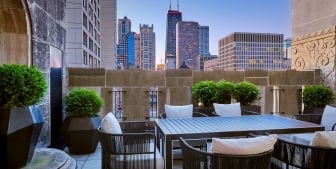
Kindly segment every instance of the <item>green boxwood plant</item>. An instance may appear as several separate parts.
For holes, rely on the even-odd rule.
[[[193,83],[192,90],[192,96],[194,101],[198,103],[198,102],[202,102],[204,106],[211,106],[215,99],[216,89],[216,84],[214,81],[208,80],[204,80],[206,81],[201,81],[194,84]]]
[[[217,87],[215,96],[214,101],[217,103],[223,104],[227,104],[231,103],[231,99],[234,89],[234,83],[228,81],[222,80],[221,80],[216,83],[216,87]]]
[[[303,96],[303,101],[305,105],[306,106],[311,108],[314,107],[324,107],[328,104],[332,102],[333,97],[333,93],[331,89],[325,86],[321,85],[311,85],[305,87],[302,94]]]
[[[103,100],[94,90],[85,88],[73,88],[65,97],[65,103],[67,115],[73,117],[93,117],[98,115],[100,109],[103,105],[104,104]]]
[[[233,97],[235,98],[237,102],[241,102],[239,103],[244,106],[249,105],[255,101],[259,99],[259,91],[258,87],[254,84],[250,82],[246,81],[242,81],[244,82],[239,82],[234,85]]]
[[[0,66],[0,78],[1,76],[0,85],[0,107],[14,108],[15,107],[24,107],[28,106],[33,105],[41,101],[45,95],[47,88],[46,78],[43,73],[34,66],[30,67],[28,65],[8,64],[4,64]]]

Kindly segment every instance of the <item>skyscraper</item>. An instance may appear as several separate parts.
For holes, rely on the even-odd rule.
[[[140,68],[144,70],[155,70],[155,56],[156,58],[155,49],[155,36],[153,24],[152,26],[149,26],[145,24],[141,25],[140,26]]]
[[[199,63],[197,60],[197,58],[199,54],[199,26],[197,22],[189,21],[181,21],[177,23],[176,28],[176,69],[177,69],[184,63],[190,68],[194,70],[199,70],[200,68]]]
[[[219,68],[227,70],[235,70],[235,71],[251,69],[264,70],[277,70],[282,69],[283,47],[283,34],[261,33],[251,33],[239,32],[235,32],[219,40]]]
[[[209,48],[209,26],[199,26],[199,55],[210,55]]]
[[[117,69],[126,69],[128,68],[127,43],[127,36],[131,31],[131,20],[126,17],[126,16],[122,19],[118,19],[118,41],[117,48],[116,59]]]
[[[177,10],[173,10],[169,9],[167,14],[166,33],[166,42],[165,55],[166,69],[176,69],[176,23],[180,21],[182,21],[182,14],[181,12]]]
[[[126,35],[127,39],[127,50],[126,57],[127,55],[128,68],[140,68],[140,35],[134,32],[131,32]]]
[[[131,33],[131,20],[126,17],[128,16],[126,16],[122,19],[118,19],[118,43],[126,42],[125,41],[126,36],[130,31]]]

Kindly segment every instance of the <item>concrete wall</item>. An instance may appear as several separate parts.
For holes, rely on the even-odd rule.
[[[97,69],[83,68],[69,68],[66,75],[69,82],[67,89],[75,87],[85,87],[95,89],[104,98],[105,104],[100,114],[102,116],[109,112],[113,111],[113,104],[112,91],[114,87],[123,87],[123,111],[128,120],[145,120],[149,113],[149,97],[148,90],[152,87],[157,87],[159,92],[158,95],[158,113],[164,113],[164,104],[180,105],[185,104],[191,104],[192,100],[191,89],[193,84],[202,80],[212,80],[216,82],[223,79],[234,82],[249,81],[259,86],[262,99],[254,104],[262,106],[262,113],[279,113],[283,112],[285,116],[298,113],[301,109],[301,102],[299,102],[298,96],[302,86],[314,84],[321,84],[319,70],[303,71],[287,70],[289,71],[227,71],[219,70],[203,72],[204,71],[180,70],[154,71],[136,70],[106,70],[102,68]],[[278,95],[279,103],[275,103],[274,99],[274,85],[280,89]],[[274,104],[280,107],[276,112],[274,112]]]

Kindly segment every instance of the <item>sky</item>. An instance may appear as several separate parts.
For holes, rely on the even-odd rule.
[[[182,13],[182,21],[195,21],[204,26],[209,26],[209,50],[212,55],[218,55],[218,41],[223,38],[234,32],[274,33],[284,34],[284,38],[288,38],[291,37],[291,0],[179,0],[179,9]],[[132,21],[132,31],[139,33],[140,24],[144,24],[153,25],[156,38],[156,64],[160,63],[164,63],[165,47],[167,13],[169,9],[170,0],[117,0],[117,18],[120,19],[126,16]],[[171,0],[171,10],[177,10],[177,0]]]

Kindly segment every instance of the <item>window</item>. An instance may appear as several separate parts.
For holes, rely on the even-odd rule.
[[[83,34],[83,45],[87,47],[87,35],[84,31]]]
[[[97,26],[97,18],[95,14],[94,17],[94,25]]]
[[[97,12],[98,19],[100,16],[100,11],[98,7]]]
[[[93,56],[91,55],[89,55],[89,66],[92,67],[93,67]]]
[[[89,16],[91,19],[92,21],[93,19],[93,11],[91,7],[89,7]]]
[[[94,38],[96,42],[97,40],[98,36],[97,38],[97,32],[95,28],[94,33]]]
[[[97,41],[99,45],[100,43],[100,36],[97,32]]]
[[[100,32],[100,23],[101,22],[97,21],[97,27]]]
[[[83,64],[86,65],[88,64],[88,60],[87,55],[88,55],[87,51],[83,50]]]
[[[98,57],[100,58],[101,57],[100,52],[100,48],[98,46]]]
[[[89,48],[92,52],[93,50],[93,41],[90,37],[89,39]]]
[[[83,13],[83,25],[87,30],[87,17],[85,13]]]
[[[98,45],[94,44],[94,52],[96,56],[97,54],[97,46]]]
[[[83,3],[83,7],[86,11],[87,9],[87,0],[83,0],[82,3]]]
[[[92,37],[93,35],[93,26],[91,22],[89,22],[89,32],[91,35]]]

